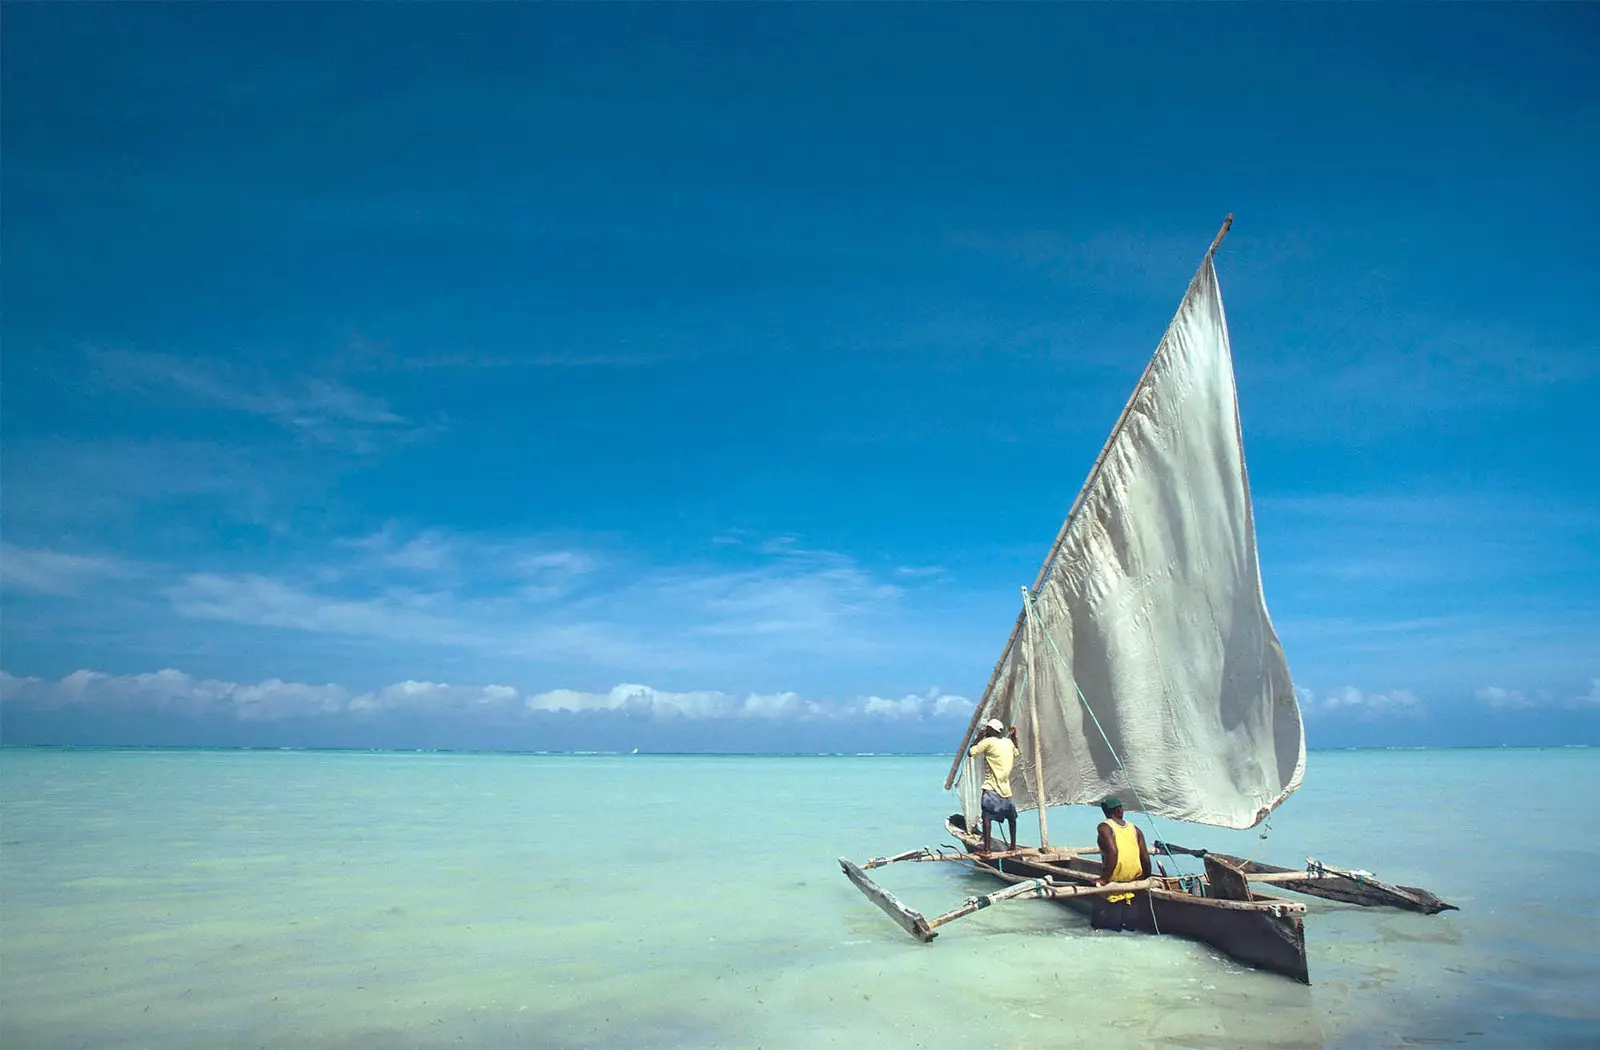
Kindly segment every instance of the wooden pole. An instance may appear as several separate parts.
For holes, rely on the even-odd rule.
[[[1005,900],[1037,898],[1056,899],[1080,896],[1088,896],[1144,890],[1159,885],[1156,879],[1148,879],[1125,883],[1115,883],[1102,886],[1089,886],[1073,887],[1052,885],[1044,878],[1019,883],[1001,891],[972,898],[958,908],[925,922],[929,931]]]
[[[864,864],[859,866],[864,870],[868,870],[905,860],[920,859],[931,854],[927,847],[911,849],[895,855],[871,859]]]
[[[1039,849],[1032,847],[1020,847],[1014,850],[984,853],[978,858],[985,861],[1014,858],[1027,858],[1031,860],[1047,862],[1059,860],[1070,860],[1081,856],[1098,855],[1099,851],[1098,847],[1054,847],[1047,849]]]
[[[1285,871],[1283,872],[1270,872],[1246,873],[1245,877],[1248,882],[1269,884],[1311,881],[1319,876],[1309,871]]]
[[[1230,229],[1234,218],[1233,213],[1229,213],[1226,217],[1219,231],[1208,249],[1207,256],[1213,255]]]
[[[1154,353],[1146,366],[1070,508],[1029,591],[1037,592],[1048,575],[1085,497],[1099,473],[1155,363]],[[946,791],[952,787],[966,748],[985,711],[993,689],[1021,631],[1026,614],[1026,609],[1017,618],[958,748],[944,786]],[[1234,216],[1229,212],[1204,258],[1209,260],[1231,228]],[[1184,297],[1185,302],[1194,283],[1193,277]]]
[[[1034,638],[1035,628],[1029,591],[1023,590],[1024,613],[1028,622],[1028,634],[1025,651],[1027,656],[1029,687],[1029,712],[1032,741],[1035,795],[1040,831],[1040,850],[1048,850],[1047,807],[1044,782],[1045,769],[1042,758],[1042,745],[1037,700],[1037,678],[1034,665]]]

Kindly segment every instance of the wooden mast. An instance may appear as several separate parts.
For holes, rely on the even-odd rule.
[[[1028,623],[1028,635],[1025,648],[1028,666],[1030,728],[1032,739],[1035,791],[1040,832],[1040,850],[1049,849],[1044,779],[1045,771],[1042,759],[1042,745],[1037,703],[1037,678],[1034,665],[1034,626],[1031,611],[1031,599],[1029,593],[1023,590],[1024,607],[1023,611]]]
[[[1123,409],[1070,508],[1030,589],[1030,593],[1036,593],[1048,575],[1086,495],[1099,473],[1105,460],[1129,414],[1155,363],[1153,354]],[[994,687],[1020,633],[1026,614],[1025,607],[1017,619],[982,694],[955,755],[944,786],[947,791],[953,785],[966,747],[984,714]],[[1229,213],[1207,251],[1202,264],[1212,257],[1231,227],[1235,215]]]

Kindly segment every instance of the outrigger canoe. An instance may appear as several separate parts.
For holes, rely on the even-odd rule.
[[[1051,849],[1046,812],[1049,806],[1087,805],[1116,794],[1134,821],[1166,820],[1239,829],[1257,827],[1301,786],[1307,764],[1303,722],[1284,653],[1266,611],[1227,327],[1213,256],[1232,222],[1231,214],[1207,251],[1174,317],[1093,465],[1045,557],[959,745],[944,787],[958,786],[962,810],[945,823],[960,850],[911,850],[858,865],[840,858],[849,879],[912,935],[929,943],[944,924],[1000,902],[1045,898],[1088,912],[1096,895],[1133,889],[1139,928],[1198,940],[1241,962],[1309,983],[1304,926],[1306,904],[1260,891],[1263,886],[1356,905],[1396,907],[1431,914],[1453,908],[1426,890],[1384,883],[1368,873],[1332,868],[1311,859],[1299,870],[1161,843],[1150,824],[1152,857],[1200,859],[1205,871],[1097,888],[1097,849]],[[987,855],[977,850],[981,771],[967,747],[986,718],[1013,728],[1019,751],[1010,782],[1016,810],[1038,812],[1040,845]],[[902,903],[865,873],[888,864],[929,861],[962,863],[1012,885],[930,919]]]

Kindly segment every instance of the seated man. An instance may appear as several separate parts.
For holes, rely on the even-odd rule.
[[[1138,828],[1125,820],[1123,805],[1119,798],[1112,796],[1104,799],[1101,804],[1106,819],[1098,825],[1098,841],[1103,873],[1097,881],[1098,885],[1129,882],[1150,877],[1151,863],[1144,837]],[[1100,896],[1097,900],[1092,915],[1092,928],[1120,931],[1134,929],[1134,892]]]
[[[997,719],[990,719],[981,729],[978,741],[968,750],[971,756],[983,755],[986,763],[986,771],[982,782],[981,805],[983,817],[984,851],[993,852],[991,828],[993,820],[1007,821],[1009,825],[1010,849],[1016,849],[1017,811],[1013,802],[1009,777],[1021,750],[1013,738],[1006,738],[1004,724]]]

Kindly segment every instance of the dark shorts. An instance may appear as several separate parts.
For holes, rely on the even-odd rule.
[[[1132,900],[1113,902],[1101,897],[1094,904],[1091,919],[1091,928],[1099,930],[1136,930],[1134,922],[1134,909],[1137,896]]]
[[[981,807],[984,815],[996,820],[1016,820],[1018,815],[1012,799],[1002,798],[992,791],[984,790],[981,796]]]

